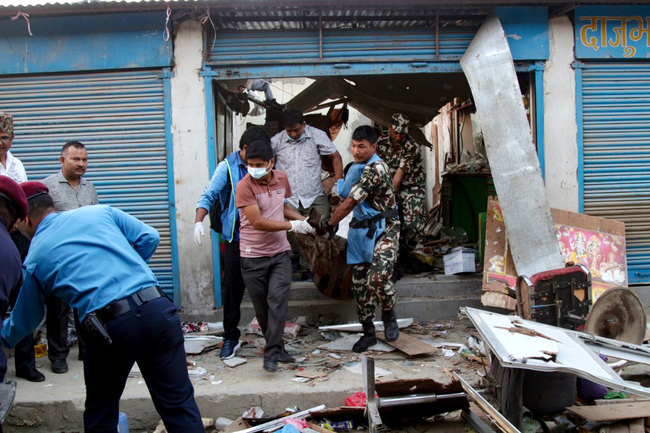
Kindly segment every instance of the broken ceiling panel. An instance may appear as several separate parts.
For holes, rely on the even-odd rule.
[[[468,307],[464,310],[482,336],[484,342],[498,358],[500,363],[505,367],[515,368],[546,372],[557,372],[570,373],[615,389],[625,391],[644,396],[650,397],[650,389],[631,382],[626,382],[592,350],[584,344],[574,331],[525,320],[517,316],[508,316],[484,311]],[[557,355],[546,361],[535,356],[528,358],[520,356],[524,354],[535,355],[536,345],[557,348]],[[509,328],[518,328],[533,335],[515,333],[519,336],[515,340]],[[517,348],[517,343],[525,348]],[[552,346],[549,342],[557,343]]]

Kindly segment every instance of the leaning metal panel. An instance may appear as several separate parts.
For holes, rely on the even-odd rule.
[[[539,164],[525,110],[513,60],[504,31],[498,18],[493,14],[483,24],[461,60],[461,66],[468,80],[481,121],[487,154],[501,206],[512,255],[518,274],[530,276],[540,272],[565,267],[557,244],[554,227]]]

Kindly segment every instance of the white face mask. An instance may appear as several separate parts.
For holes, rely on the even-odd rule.
[[[270,168],[270,164],[266,167],[258,167],[260,168],[254,167],[247,167],[248,172],[251,176],[252,177],[256,179],[260,179],[265,176],[268,172],[267,170]]]

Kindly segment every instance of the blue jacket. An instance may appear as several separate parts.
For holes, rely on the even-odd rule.
[[[160,238],[157,231],[121,210],[104,205],[96,205],[48,215],[41,221],[33,238],[23,266],[23,284],[10,318],[5,320],[1,333],[3,347],[12,347],[37,327],[45,315],[44,296],[49,295],[56,296],[78,310],[81,321],[90,313],[145,288],[158,285],[157,280],[147,263],[157,248]]]
[[[235,151],[228,155],[218,165],[210,181],[198,202],[197,208],[202,208],[208,211],[218,198],[221,202],[222,210],[221,217],[223,228],[222,236],[227,242],[239,241],[239,225],[238,227],[239,215],[235,202],[236,192],[236,186],[239,181],[247,171],[246,166],[239,156],[239,151]],[[232,182],[231,194],[230,197],[226,197],[227,191],[226,182]],[[228,203],[228,207],[224,210],[226,203]]]

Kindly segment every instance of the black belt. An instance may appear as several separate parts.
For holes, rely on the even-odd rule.
[[[353,218],[353,219],[350,223],[350,228],[368,228],[368,231],[366,235],[367,238],[372,239],[377,229],[376,223],[384,219],[388,219],[398,217],[399,215],[398,209],[391,209],[378,214],[371,218],[365,219],[359,221]]]
[[[128,300],[130,298],[139,306],[161,297],[167,297],[158,286],[152,286],[141,290],[120,300],[114,302],[96,311],[98,316],[106,323],[132,310]]]

